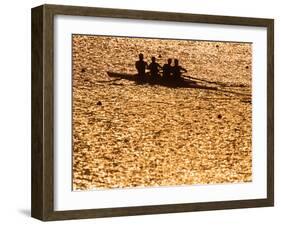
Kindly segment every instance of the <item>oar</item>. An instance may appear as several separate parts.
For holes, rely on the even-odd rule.
[[[199,81],[206,82],[206,83],[218,85],[222,86],[226,87],[224,86],[235,87],[241,87],[241,85],[244,87],[246,86],[242,84],[240,85],[237,85],[227,84],[220,82],[214,82],[202,79],[196,78],[191,76],[185,75],[183,75],[183,77],[188,78]]]
[[[183,77],[191,79],[200,81],[213,84],[219,84],[219,82],[215,82],[209,81],[202,79],[201,79],[194,77],[186,75],[183,74]]]

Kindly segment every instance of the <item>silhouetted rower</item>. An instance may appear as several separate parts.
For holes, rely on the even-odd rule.
[[[179,63],[178,59],[175,59],[174,62],[175,64],[173,68],[172,69],[173,77],[176,79],[182,78],[181,77],[182,72],[187,72],[187,70],[180,66]]]
[[[147,62],[144,61],[143,58],[144,60],[144,56],[141,52],[139,55],[139,59],[140,60],[136,61],[135,66],[138,72],[138,76],[143,77],[145,77],[145,70],[147,67]]]
[[[159,76],[159,69],[161,69],[161,66],[157,63],[156,62],[156,58],[154,57],[151,58],[152,62],[149,64],[148,68],[150,71],[151,76],[154,78]]]
[[[168,63],[164,64],[163,67],[163,78],[166,79],[170,78],[171,77],[172,69],[171,62],[172,64],[172,59],[168,59]]]

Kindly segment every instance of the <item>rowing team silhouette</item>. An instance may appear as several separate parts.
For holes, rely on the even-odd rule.
[[[144,60],[144,56],[141,52],[139,55],[139,59],[135,64],[138,74],[137,74],[140,78],[144,78],[149,74],[150,74],[151,78],[161,78],[161,74],[160,72],[162,69],[162,78],[165,79],[170,79],[177,80],[181,78],[182,72],[186,72],[188,71],[179,65],[179,61],[178,59],[174,59],[174,65],[172,65],[172,59],[168,59],[166,63],[161,67],[156,61],[156,57],[151,57],[151,63],[149,64],[145,61]],[[148,69],[149,73],[146,73],[146,69]]]

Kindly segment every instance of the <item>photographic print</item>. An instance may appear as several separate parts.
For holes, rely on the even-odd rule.
[[[31,217],[45,221],[171,213],[274,206],[274,19],[167,12],[56,5],[45,4],[32,9],[31,31],[32,35],[31,56],[32,67],[31,74],[32,86],[31,100],[32,106]]]
[[[252,42],[234,42],[162,39],[157,38],[123,37],[72,34],[72,41],[72,146],[73,150],[72,181],[73,190],[85,190],[142,187],[171,186],[233,183],[246,183],[252,181],[252,68]]]

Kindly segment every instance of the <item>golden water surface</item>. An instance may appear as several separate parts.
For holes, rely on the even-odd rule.
[[[73,35],[73,190],[84,190],[102,188],[114,188],[183,185],[250,182],[252,178],[252,160],[251,143],[252,117],[251,88],[252,52],[250,43],[238,43],[172,40]],[[145,60],[150,63],[150,57],[154,55],[161,66],[170,58],[177,58],[187,71],[184,75],[196,78],[199,85],[207,88],[171,88],[159,85],[137,84],[133,81],[109,77],[107,71],[136,74],[135,63],[140,52],[144,54]],[[218,88],[213,91],[212,87]]]

